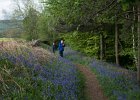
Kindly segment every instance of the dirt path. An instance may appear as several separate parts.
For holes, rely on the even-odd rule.
[[[96,75],[90,71],[91,70],[86,67],[82,65],[79,65],[78,63],[77,67],[80,71],[81,72],[85,75],[86,82],[85,83],[85,92],[88,98],[88,100],[107,100],[107,99],[106,95],[105,97],[102,90],[101,87],[100,87],[98,82],[96,78]]]

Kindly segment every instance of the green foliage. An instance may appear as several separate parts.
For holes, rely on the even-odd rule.
[[[97,56],[99,49],[99,37],[97,36],[94,36],[87,38],[86,42],[87,46],[84,51],[85,53],[92,56],[93,55]]]
[[[71,25],[71,26],[75,25],[74,33],[70,32],[69,31],[70,35],[65,34],[65,38],[66,42],[76,50],[78,50],[90,56],[94,56],[98,59],[100,48],[99,37],[97,33],[103,33],[103,57],[106,61],[115,62],[115,23],[114,25],[117,15],[118,17],[118,23],[119,29],[118,27],[119,34],[119,55],[120,57],[124,57],[127,55],[131,56],[130,60],[133,59],[134,54],[132,50],[132,44],[127,41],[131,41],[132,40],[132,36],[130,32],[128,36],[126,35],[128,28],[124,31],[119,31],[120,30],[125,28],[125,24],[131,23],[133,22],[127,21],[121,16],[125,16],[125,11],[129,10],[135,1],[127,0],[120,0],[116,2],[116,1],[110,5],[108,8],[109,3],[111,3],[111,1],[104,0],[96,1],[97,2],[90,0],[58,0],[43,0],[45,3],[45,8],[44,12],[48,13],[48,20],[50,16],[53,18],[53,25],[49,24],[57,30],[58,27],[55,26],[60,26],[61,28],[61,23],[62,21],[64,25]],[[87,31],[83,32],[76,32],[76,30],[81,31],[80,29],[85,29],[85,27]],[[93,35],[88,33],[96,33],[96,34]],[[88,31],[89,27],[91,29]],[[130,29],[129,27],[129,31],[131,31]],[[124,36],[124,38],[120,37]],[[130,16],[132,17],[131,13]],[[129,37],[129,39],[126,38]]]
[[[47,20],[48,20],[47,16],[46,16],[42,14],[41,14],[38,20],[38,24],[37,22],[38,26],[37,28],[38,30],[38,34],[40,39],[42,40],[46,40],[47,39],[48,29]]]
[[[70,35],[66,34],[66,38],[65,39],[67,43],[75,49],[80,51],[90,56],[95,56],[97,59],[101,51],[99,50],[100,48],[99,37],[99,33],[103,34],[103,59],[114,63],[115,61],[115,24],[116,18],[118,23],[119,39],[119,57],[124,57],[129,56],[131,57],[127,60],[133,60],[134,53],[132,47],[132,37],[131,26],[136,23],[129,20],[124,19],[128,17],[131,19],[133,19],[132,7],[136,1],[137,0],[120,0],[116,1],[100,0],[96,1],[92,0],[40,0],[44,2],[43,7],[44,7],[41,12],[37,12],[37,11],[32,5],[26,8],[27,10],[25,15],[26,15],[23,21],[24,23],[25,34],[21,36],[29,40],[36,39],[45,40],[52,42],[62,36],[61,35],[60,33],[66,32],[65,31],[70,33]],[[135,39],[136,49],[134,50],[137,50],[137,36],[135,31]],[[137,26],[136,28],[134,25],[134,30],[136,31]],[[91,34],[89,33],[96,33],[95,35]],[[75,31],[73,34],[71,31]],[[133,65],[135,64],[130,64]]]
[[[99,37],[93,34],[89,33],[81,33],[76,31],[74,32],[73,33],[64,35],[64,37],[66,41],[66,43],[70,45],[70,46],[76,50],[80,50],[78,51],[85,53],[87,55],[96,57],[98,56],[99,46]]]
[[[52,18],[51,17],[51,16],[46,15],[46,12],[42,12],[39,16],[37,24],[38,27],[37,28],[38,38],[41,40],[46,40],[52,42],[55,40],[56,40],[57,36],[58,38],[58,33],[54,31],[54,26],[55,26]]]
[[[26,34],[25,35],[27,36],[27,40],[37,39],[38,38],[37,29],[38,13],[34,8],[30,8],[30,10],[28,12],[27,16],[24,18],[23,23]]]
[[[133,4],[137,1],[135,0],[119,0],[117,1],[121,4],[123,12],[124,11],[126,11],[130,8],[131,4]]]
[[[87,24],[91,19],[93,20],[95,16],[94,13],[95,13],[99,10],[98,7],[99,7],[107,1],[105,0],[104,2],[103,0],[99,2],[96,2],[92,0],[64,0],[43,0],[45,3],[46,12],[47,12],[54,17],[55,17],[54,20],[56,20],[56,23],[59,23],[60,19],[61,20],[68,24],[72,24],[75,23],[79,25],[80,24]]]

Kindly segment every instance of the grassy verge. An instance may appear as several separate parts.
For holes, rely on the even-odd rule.
[[[85,77],[79,70],[78,72],[78,76],[79,80],[78,85],[79,83],[78,88],[79,92],[78,95],[79,93],[78,100],[87,100],[87,98],[85,94],[85,90],[84,92],[85,88]]]
[[[92,72],[96,74],[98,80],[101,86],[101,88],[102,88],[105,95],[106,96],[110,99],[108,100],[117,100],[116,96],[112,95],[112,91],[114,88],[115,87],[112,80],[110,79],[99,75],[97,71],[94,69],[92,69]]]

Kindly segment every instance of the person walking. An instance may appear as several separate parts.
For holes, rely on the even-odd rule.
[[[62,58],[63,56],[63,54],[65,45],[63,40],[61,38],[61,42],[60,40],[58,47],[59,49],[59,53]]]
[[[53,53],[55,53],[56,49],[56,44],[57,43],[53,42]]]

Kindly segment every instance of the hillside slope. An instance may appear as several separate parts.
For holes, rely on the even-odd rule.
[[[22,30],[21,31],[22,27],[22,21],[21,20],[15,21],[17,20],[0,20],[0,37],[14,37],[18,36],[18,32],[19,34]]]

